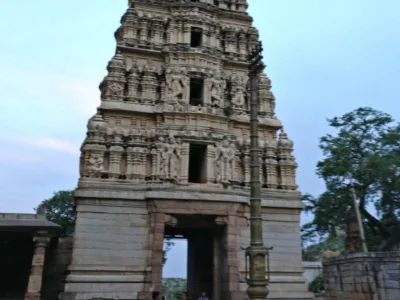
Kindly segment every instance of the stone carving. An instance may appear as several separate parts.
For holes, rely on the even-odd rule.
[[[123,95],[124,85],[126,81],[125,75],[126,69],[126,61],[124,57],[121,53],[117,53],[112,59],[107,66],[108,74],[101,83],[99,87],[101,92],[101,96],[102,100],[107,101],[105,100],[114,101],[123,101]]]
[[[271,83],[270,79],[264,74],[261,74],[260,79],[259,91],[260,103],[260,114],[271,118],[275,116],[275,98],[272,92],[271,91]]]
[[[274,139],[268,139],[270,140],[266,140],[264,146],[265,146],[265,150],[264,163],[266,171],[265,178],[265,184],[267,188],[271,188],[274,189],[278,187],[277,168],[278,163],[277,160],[277,155],[276,151],[277,145],[277,141]]]
[[[209,95],[210,101],[211,106],[216,107],[221,107],[223,104],[223,94],[225,87],[225,81],[222,81],[218,79],[219,78],[213,76],[208,82]]]
[[[118,83],[114,83],[109,86],[111,87],[109,87],[112,94],[112,95],[117,96],[121,96],[123,91],[123,87],[119,84]]]
[[[162,141],[161,148],[161,174],[164,179],[177,180],[179,175],[180,166],[181,160],[181,149],[180,141],[175,139],[175,137],[170,133],[166,141],[160,140]]]
[[[181,101],[184,100],[184,90],[187,86],[185,81],[182,75],[171,75],[171,76],[167,78],[168,94],[168,100],[171,102],[176,103]]]
[[[232,98],[232,103],[234,107],[235,108],[239,109],[243,109],[243,107],[245,103],[245,92],[243,87],[237,87],[235,92]]]
[[[101,153],[99,153],[93,152],[89,154],[89,157],[86,162],[86,170],[89,176],[89,177],[93,177],[100,173],[104,170],[104,155]]]
[[[293,143],[288,137],[282,128],[279,136],[278,145],[278,157],[279,161],[278,162],[280,173],[280,185],[282,189],[289,190],[295,190],[297,189],[295,173],[296,173],[297,164],[293,155],[292,156],[293,148]]]
[[[232,143],[226,138],[221,142],[216,144],[215,151],[215,174],[216,182],[219,183],[228,184],[232,181],[234,176],[235,164],[236,146]]]
[[[165,217],[165,225],[173,227],[176,227],[178,223],[178,221],[176,217],[168,214],[166,214]]]

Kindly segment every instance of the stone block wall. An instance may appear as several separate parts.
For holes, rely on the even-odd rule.
[[[79,293],[81,297],[88,299],[101,297],[106,298],[137,299],[139,293],[144,290],[144,283],[150,256],[150,240],[152,235],[149,231],[149,220],[146,202],[142,201],[104,200],[96,200],[78,199],[76,229],[74,240],[74,248],[72,254],[72,260],[66,281],[63,298],[74,297]]]
[[[44,272],[42,292],[42,296],[44,300],[49,300],[58,299],[58,295],[64,290],[64,284],[65,278],[67,274],[68,267],[71,262],[72,253],[73,239],[71,238],[61,238],[59,239],[55,239],[51,242],[50,246],[47,251],[46,256],[45,268]]]
[[[323,273],[325,280],[326,299],[331,300],[351,300],[355,299],[372,300],[396,300],[400,299],[400,252],[389,252],[385,253],[363,253],[347,254],[333,258],[325,259],[323,263]]]

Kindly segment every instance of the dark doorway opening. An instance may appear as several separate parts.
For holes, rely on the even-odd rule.
[[[200,78],[191,78],[190,81],[190,105],[195,106],[202,106],[203,104],[203,96],[204,84],[204,80]]]
[[[207,183],[207,145],[197,144],[190,144],[189,153],[189,168],[188,172],[189,176],[188,181],[191,183]]]
[[[0,233],[0,299],[24,299],[25,293],[27,289],[31,268],[33,253],[34,250],[32,237],[29,233],[5,231]]]
[[[202,41],[203,31],[201,28],[196,27],[192,27],[191,30],[191,47],[195,47],[193,48],[199,47],[202,45]]]

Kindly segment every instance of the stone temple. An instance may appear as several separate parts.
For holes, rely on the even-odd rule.
[[[247,12],[248,4],[245,0],[131,0],[115,35],[117,42],[116,53],[107,66],[108,73],[100,85],[101,103],[96,114],[88,121],[87,134],[81,149],[80,178],[76,194],[77,221],[71,262],[62,299],[142,299],[151,286],[162,290],[163,242],[165,238],[182,237],[188,240],[188,293],[193,300],[204,291],[215,300],[246,299],[245,247],[250,243],[249,214],[249,185],[250,181],[249,146],[250,137],[249,118],[248,53],[259,42],[259,34]],[[272,84],[266,75],[261,75],[259,91],[260,97],[259,128],[264,240],[266,247],[273,247],[270,257],[270,293],[267,299],[312,299],[302,276],[299,215],[303,207],[295,180],[296,162],[292,155],[293,147],[275,113],[275,99],[270,89]]]

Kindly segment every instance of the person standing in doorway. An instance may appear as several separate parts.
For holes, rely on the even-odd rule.
[[[201,296],[197,299],[199,300],[209,300],[206,294],[206,292],[202,292]]]
[[[154,289],[155,288],[151,287],[148,294],[144,299],[145,300],[163,300],[163,297],[161,297],[161,293],[158,291],[154,291]]]
[[[188,300],[189,299],[188,294],[187,292],[183,292],[181,295],[181,300]]]

